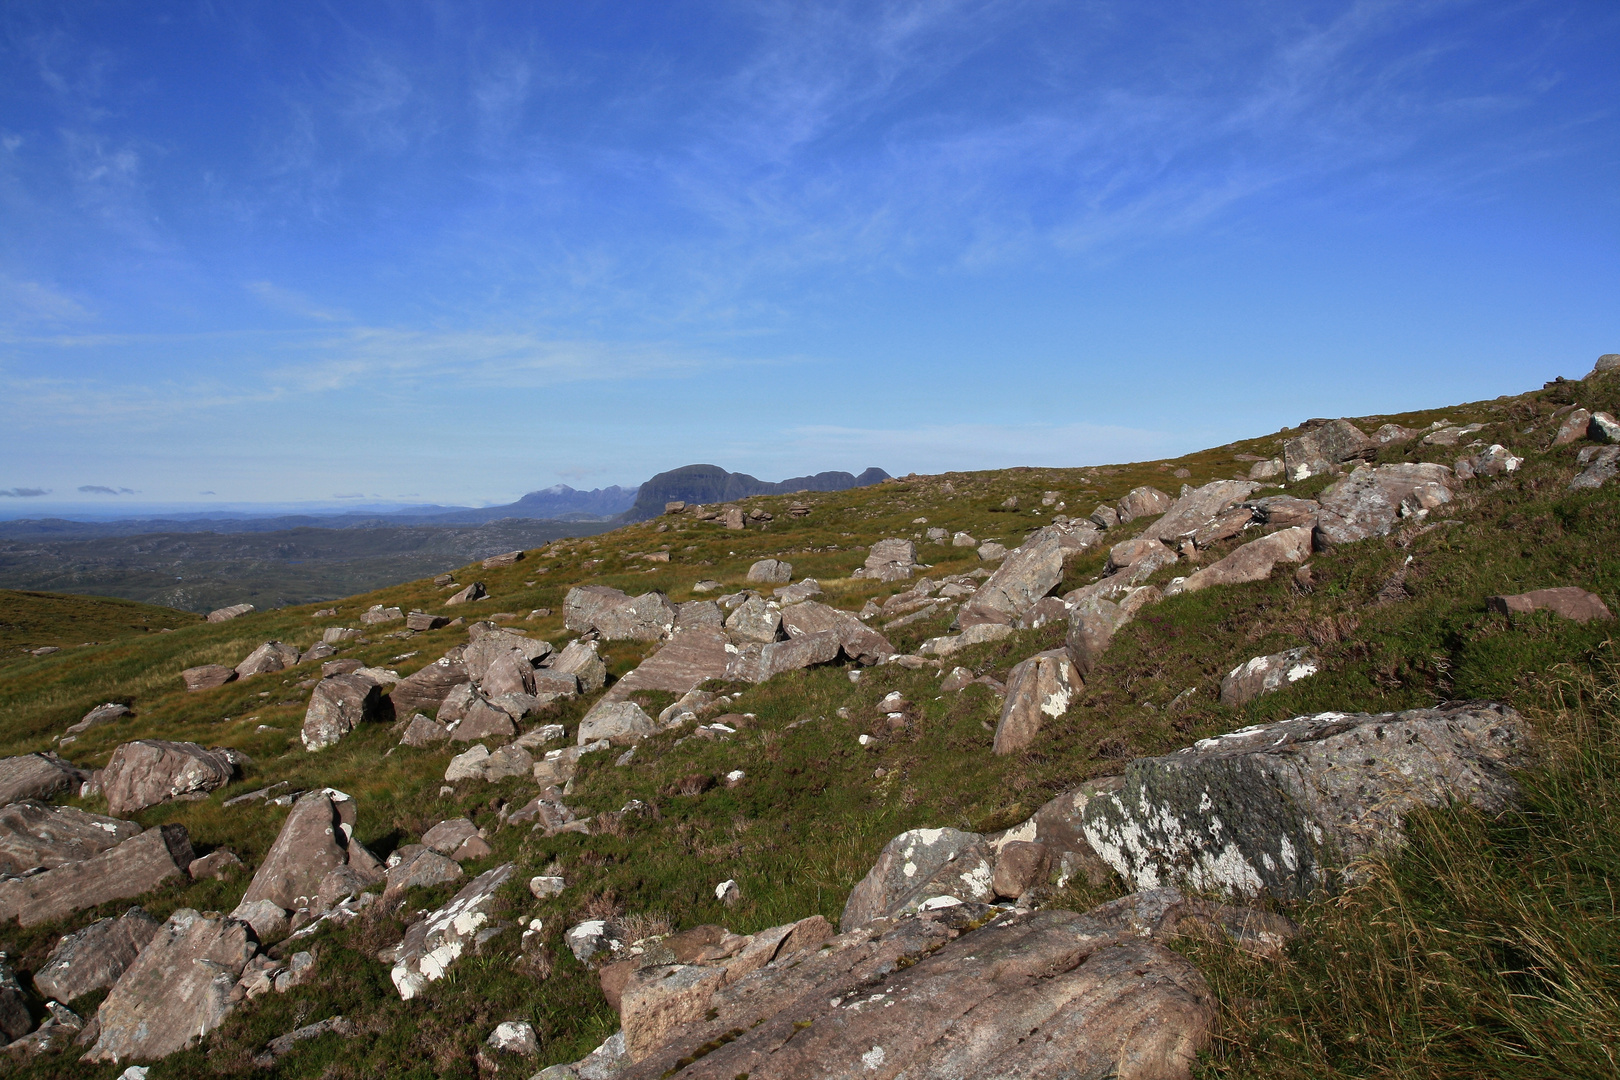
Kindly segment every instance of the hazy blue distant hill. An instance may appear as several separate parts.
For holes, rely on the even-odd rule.
[[[800,491],[839,491],[878,483],[890,476],[883,469],[869,468],[858,476],[845,472],[827,472],[792,478],[776,483],[765,482],[747,474],[732,473],[712,464],[694,464],[658,474],[642,485],[632,507],[624,515],[623,520],[632,522],[646,520],[661,514],[666,502],[710,503],[730,501],[755,495],[789,494]]]

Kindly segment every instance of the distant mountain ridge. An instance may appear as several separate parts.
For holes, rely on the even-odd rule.
[[[751,496],[789,494],[800,491],[831,492],[872,485],[890,477],[880,468],[868,468],[858,476],[847,472],[833,471],[792,478],[776,483],[765,482],[747,474],[733,473],[713,464],[693,464],[658,474],[640,486],[634,505],[620,518],[626,523],[647,520],[662,513],[667,502],[709,503],[730,501]]]

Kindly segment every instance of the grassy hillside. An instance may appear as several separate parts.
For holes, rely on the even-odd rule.
[[[1448,409],[1353,419],[1368,432],[1381,423],[1484,422],[1480,435],[1527,458],[1516,474],[1471,482],[1425,525],[1314,556],[1309,587],[1280,567],[1269,581],[1168,598],[1122,631],[1072,707],[1022,755],[989,753],[999,701],[982,685],[945,695],[936,670],[817,668],[734,689],[741,730],[727,741],[654,736],[622,767],[611,753],[586,756],[569,805],[600,822],[592,836],[498,827],[501,802],[515,809],[534,795],[533,781],[463,782],[439,794],[451,750],[396,749],[397,735],[376,724],[315,755],[300,746],[305,667],[187,695],[177,673],[197,663],[235,663],[265,639],[308,645],[375,603],[439,611],[447,592],[422,579],[339,601],[337,617],[315,618],[313,604],[256,613],[226,624],[172,623],[172,634],[129,634],[35,659],[8,649],[0,660],[0,754],[38,750],[98,702],[127,701],[135,716],[88,732],[63,752],[82,767],[102,766],[118,743],[148,735],[238,747],[255,760],[245,779],[199,802],[151,808],[142,823],[185,822],[199,848],[228,847],[256,866],[287,812],[258,803],[226,808],[225,799],[273,781],[336,786],[359,799],[359,838],[382,856],[458,813],[488,828],[495,855],[468,872],[516,859],[520,878],[501,898],[513,927],[411,1003],[400,1003],[375,952],[400,940],[406,914],[440,904],[456,887],[416,891],[396,917],[378,913],[316,938],[320,974],[310,985],[244,1005],[206,1047],[158,1063],[150,1077],[257,1074],[247,1059],[273,1035],[338,1012],[360,1024],[358,1037],[307,1042],[279,1064],[283,1076],[477,1076],[476,1048],[499,1021],[528,1018],[543,1039],[539,1065],[580,1057],[616,1027],[616,1018],[560,937],[577,919],[613,915],[650,927],[722,923],[742,933],[820,912],[836,922],[848,892],[894,833],[922,825],[988,830],[1014,823],[1074,783],[1206,736],[1314,710],[1380,711],[1466,698],[1496,698],[1520,708],[1541,732],[1550,764],[1527,779],[1525,808],[1494,822],[1464,809],[1424,816],[1408,849],[1347,895],[1288,906],[1310,931],[1281,965],[1255,965],[1216,947],[1190,945],[1222,997],[1220,1037],[1203,1066],[1208,1076],[1613,1076],[1620,917],[1609,883],[1620,871],[1620,758],[1615,754],[1613,623],[1577,625],[1545,615],[1509,620],[1484,610],[1487,594],[1576,584],[1620,604],[1620,499],[1615,490],[1569,492],[1577,446],[1548,449],[1560,404],[1620,411],[1620,376]],[[665,517],[590,538],[554,542],[509,569],[462,568],[457,582],[484,581],[491,594],[468,617],[554,613],[519,625],[561,647],[561,601],[570,585],[593,582],[687,601],[702,578],[739,588],[754,559],[784,557],[846,609],[906,588],[850,577],[873,541],[939,526],[1012,546],[1051,518],[1041,496],[1052,491],[1077,517],[1145,482],[1167,490],[1248,473],[1247,456],[1278,454],[1287,431],[1163,462],[911,477],[849,492],[743,500],[775,515],[768,528],[734,532],[684,517]],[[1219,678],[1247,658],[1311,642],[1323,656],[1323,673],[1236,710],[1218,703]],[[406,675],[467,640],[461,626],[396,638],[393,623],[341,653]],[[1062,641],[1060,624],[966,650],[948,661],[1003,679],[1013,663]],[[111,904],[48,927],[0,929],[0,945],[23,971],[37,966],[61,934],[128,906]],[[180,906],[231,910],[247,875],[174,887],[141,900],[159,917]],[[973,549],[918,544],[934,578],[980,566]],[[522,962],[516,926],[538,916],[551,949],[546,964]],[[63,1055],[21,1069],[28,1076],[116,1076]],[[1455,461],[1463,449],[1404,444],[1382,450],[1382,460]],[[521,883],[551,865],[569,880],[563,896],[535,902]],[[946,630],[945,615],[888,632],[902,652]],[[876,703],[893,689],[914,703],[905,728],[891,730]],[[745,771],[742,784],[681,795],[683,777]],[[630,671],[652,645],[606,644],[612,675]],[[1064,591],[1096,577],[1107,552],[1099,549],[1070,564]],[[1063,902],[1085,906],[1121,892],[1120,883],[1070,889]],[[743,902],[723,909],[712,887],[736,878]],[[574,702],[547,719],[572,726],[589,703]],[[786,515],[793,501],[813,507],[803,520]],[[674,698],[638,695],[651,712]],[[1325,478],[1288,489],[1314,495]],[[646,813],[615,815],[634,798]]]

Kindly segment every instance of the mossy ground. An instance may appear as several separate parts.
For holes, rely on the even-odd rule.
[[[616,911],[682,927],[717,921],[742,933],[819,912],[836,921],[848,892],[894,833],[921,825],[990,829],[1015,823],[1065,787],[1207,735],[1315,710],[1381,711],[1474,697],[1504,700],[1526,712],[1565,753],[1526,782],[1527,808],[1504,822],[1452,810],[1421,817],[1408,850],[1363,888],[1289,909],[1310,931],[1282,966],[1254,965],[1212,947],[1196,947],[1223,1004],[1220,1036],[1203,1066],[1209,1075],[1612,1075],[1593,1005],[1613,1000],[1620,982],[1613,894],[1616,786],[1610,646],[1613,625],[1487,614],[1486,594],[1579,584],[1615,605],[1620,596],[1620,501],[1614,491],[1569,492],[1576,447],[1548,449],[1559,403],[1620,407],[1620,378],[1361,423],[1487,422],[1481,436],[1527,457],[1519,473],[1472,483],[1429,524],[1314,556],[1308,591],[1283,567],[1269,581],[1170,598],[1123,630],[1070,709],[1024,754],[998,758],[988,751],[999,702],[983,686],[943,695],[938,672],[883,666],[852,682],[841,667],[793,673],[741,692],[731,709],[752,715],[729,740],[652,738],[621,768],[610,753],[587,756],[570,802],[582,815],[612,812],[637,798],[653,809],[588,836],[497,827],[500,800],[517,807],[534,793],[528,780],[439,788],[451,751],[399,748],[385,725],[367,727],[317,755],[300,747],[304,668],[187,695],[177,673],[200,662],[234,663],[265,639],[308,644],[377,603],[478,617],[551,608],[553,615],[517,624],[560,645],[562,597],[570,585],[595,582],[687,600],[704,577],[738,588],[754,559],[784,557],[846,609],[904,588],[849,577],[874,540],[942,527],[1013,545],[1051,517],[1040,496],[1054,490],[1073,516],[1148,482],[1167,491],[1248,472],[1240,454],[1276,455],[1286,432],[1168,462],[916,477],[847,492],[743,500],[775,515],[769,528],[737,532],[675,516],[541,549],[509,569],[462,568],[457,581],[484,580],[492,599],[444,610],[449,591],[418,580],[338,602],[338,616],[315,618],[313,605],[112,638],[44,657],[0,661],[0,754],[40,749],[89,708],[109,699],[131,703],[134,717],[89,732],[63,751],[81,766],[101,766],[119,742],[151,736],[236,746],[255,758],[244,779],[200,802],[152,807],[140,821],[186,823],[198,847],[226,846],[256,866],[286,813],[257,803],[226,809],[224,799],[275,780],[337,786],[360,800],[359,838],[383,855],[446,817],[465,813],[489,829],[495,854],[468,874],[511,859],[520,867],[496,914],[515,926],[411,1003],[400,1003],[375,952],[399,939],[406,914],[442,903],[454,886],[414,892],[398,917],[375,915],[315,937],[320,973],[309,985],[241,1007],[204,1047],[159,1062],[151,1077],[256,1074],[248,1058],[274,1035],[338,1012],[360,1025],[356,1039],[314,1039],[281,1061],[278,1076],[477,1076],[476,1048],[499,1021],[528,1018],[542,1037],[541,1060],[502,1068],[516,1076],[583,1054],[613,1030],[616,1018],[560,938],[576,919]],[[1323,673],[1236,710],[1218,703],[1220,676],[1251,656],[1309,643],[1322,653]],[[467,638],[459,627],[394,639],[395,622],[342,652],[406,675]],[[1028,654],[1060,643],[1063,627],[1050,626],[962,652],[948,662],[1000,677]],[[47,927],[0,930],[0,946],[30,972],[61,934],[128,905],[112,904]],[[178,906],[230,910],[246,881],[175,885],[140,902],[160,918]],[[553,968],[545,979],[519,956],[517,925],[542,918]],[[972,549],[918,544],[934,578],[980,566]],[[1554,962],[1526,968],[1523,946],[1500,946],[1523,924],[1552,936]],[[535,902],[523,882],[555,862],[570,882],[562,897]],[[29,1076],[116,1076],[64,1055],[21,1069]],[[679,795],[683,776],[745,771],[741,785]],[[876,702],[897,688],[914,704],[904,729],[891,730]],[[1532,1040],[1502,1015],[1567,1023],[1567,1038]],[[618,642],[605,647],[615,677],[631,669],[652,647]],[[946,629],[943,616],[892,632],[903,651]],[[1100,572],[1101,550],[1070,563],[1066,589]],[[724,909],[712,889],[727,877],[740,882],[742,903]],[[1083,906],[1121,891],[1117,885],[1068,897]],[[1454,461],[1462,448],[1425,447],[1427,460]],[[586,706],[574,702],[550,719],[572,726]],[[1410,444],[1384,450],[1385,460],[1413,457]],[[784,512],[796,500],[813,507],[803,520]],[[667,549],[668,564],[640,558]],[[649,693],[649,710],[673,699]]]

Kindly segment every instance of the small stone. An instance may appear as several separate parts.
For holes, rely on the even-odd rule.
[[[498,1025],[487,1041],[487,1045],[496,1050],[525,1057],[537,1056],[539,1049],[536,1034],[532,1026],[527,1021],[507,1021]]]
[[[735,879],[728,879],[715,887],[715,896],[725,907],[734,907],[741,899],[740,889]]]
[[[565,887],[565,880],[562,876],[546,875],[532,877],[529,882],[529,888],[532,895],[539,899],[544,899],[561,894]]]

